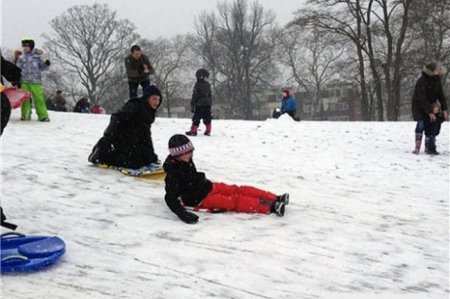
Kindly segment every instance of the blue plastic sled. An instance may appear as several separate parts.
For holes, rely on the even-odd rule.
[[[57,237],[41,236],[27,236],[16,233],[7,233],[0,236],[1,262],[1,273],[18,272],[29,272],[41,270],[41,269],[53,264],[65,253],[65,245],[64,241]]]

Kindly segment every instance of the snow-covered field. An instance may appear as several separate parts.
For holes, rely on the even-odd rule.
[[[286,118],[262,122],[214,120],[212,137],[199,136],[193,139],[196,149],[194,157],[198,169],[206,172],[211,180],[254,185],[279,193],[291,192],[291,203],[284,218],[263,215],[199,213],[200,223],[188,226],[176,218],[164,204],[164,183],[152,183],[124,176],[117,172],[90,167],[87,156],[107,125],[108,116],[50,113],[52,123],[20,122],[16,110],[1,140],[2,152],[2,204],[11,222],[20,224],[19,231],[30,234],[58,235],[66,241],[67,251],[60,263],[46,271],[24,275],[2,275],[2,298],[178,298],[432,298],[447,299],[450,293],[449,278],[449,124],[444,124],[437,148],[444,154],[436,157],[411,155],[414,123],[293,122]],[[183,132],[191,125],[188,119],[160,119],[153,126],[154,143],[161,160],[167,155],[167,141],[172,134]]]

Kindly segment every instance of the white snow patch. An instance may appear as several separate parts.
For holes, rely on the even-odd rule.
[[[124,176],[117,172],[90,167],[87,157],[109,121],[108,116],[65,113],[50,113],[51,123],[21,122],[16,110],[1,139],[2,151],[2,204],[11,222],[19,224],[21,233],[57,235],[66,241],[67,252],[59,264],[43,272],[2,277],[2,298],[315,298],[449,298],[449,125],[445,122],[437,146],[442,156],[411,155],[415,124],[411,122],[386,123],[328,122],[294,122],[287,117],[263,122],[214,120],[212,137],[199,136],[192,139],[196,148],[194,157],[197,168],[214,181],[254,185],[278,193],[291,192],[291,203],[284,218],[263,215],[198,213],[201,221],[195,225],[185,225],[165,206],[163,183],[151,183]],[[188,130],[191,120],[158,118],[152,130],[156,150],[162,161],[168,153],[167,144],[170,135]]]

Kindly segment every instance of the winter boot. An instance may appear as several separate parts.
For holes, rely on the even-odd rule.
[[[276,214],[277,216],[282,217],[284,216],[285,212],[285,202],[284,202],[280,200],[276,200],[273,205],[272,208],[272,212]]]
[[[197,132],[198,126],[195,126],[194,123],[191,127],[190,131],[188,131],[187,130],[186,135],[191,136],[197,136]]]
[[[415,149],[413,151],[414,154],[418,154],[420,153],[420,149],[422,141],[423,135],[422,133],[416,133],[415,136]]]
[[[205,125],[206,127],[206,131],[205,129],[204,135],[209,136],[211,135],[211,123],[206,125]]]
[[[285,202],[283,203],[286,205],[290,204],[289,203],[289,193],[287,193],[277,196],[277,201]]]
[[[430,136],[425,138],[425,150],[426,154],[433,155],[439,155],[439,153],[436,149],[435,136]]]

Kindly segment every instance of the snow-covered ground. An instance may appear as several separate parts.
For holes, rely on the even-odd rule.
[[[197,167],[215,181],[255,185],[278,193],[291,192],[291,203],[284,218],[263,215],[199,213],[200,223],[188,226],[176,218],[164,204],[164,183],[152,183],[124,176],[117,172],[90,167],[87,156],[107,125],[108,116],[65,113],[51,113],[51,123],[20,122],[16,110],[1,140],[2,152],[2,204],[11,222],[19,224],[21,233],[58,235],[66,241],[67,251],[60,263],[46,271],[24,275],[2,276],[2,298],[240,298],[449,298],[449,124],[444,124],[437,148],[444,154],[436,157],[411,155],[414,123],[293,122],[286,118],[261,122],[216,120],[213,124],[213,136],[192,138],[196,149],[194,156]],[[158,118],[152,129],[155,146],[162,160],[167,154],[167,141],[172,134],[183,132],[190,126],[190,120]]]

